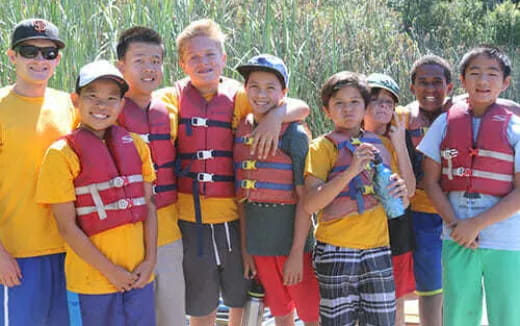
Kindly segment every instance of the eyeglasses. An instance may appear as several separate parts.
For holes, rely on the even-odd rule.
[[[44,59],[49,60],[53,60],[57,58],[59,51],[57,47],[40,47],[29,45],[21,45],[17,47],[16,46],[16,50],[22,57],[30,59],[38,57],[38,53],[41,53]]]
[[[377,99],[370,99],[370,104],[381,106],[383,105],[389,107],[393,107],[394,103],[395,102],[391,100]]]

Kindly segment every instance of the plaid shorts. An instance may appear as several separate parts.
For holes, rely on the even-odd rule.
[[[395,325],[395,288],[392,271],[391,252],[389,248],[385,247],[370,249],[355,249],[339,247],[324,243],[318,242],[314,252],[314,263],[319,283],[321,296],[320,307],[321,325],[325,326],[334,325],[356,325],[357,321],[361,325]]]

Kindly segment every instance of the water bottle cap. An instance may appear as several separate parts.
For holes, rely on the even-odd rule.
[[[379,164],[383,162],[382,158],[380,154],[381,153],[376,152],[374,158],[373,162],[375,163],[373,164]]]
[[[248,292],[248,295],[252,297],[261,298],[265,297],[264,296],[264,289],[263,287],[258,280],[254,279],[252,282],[250,289]]]

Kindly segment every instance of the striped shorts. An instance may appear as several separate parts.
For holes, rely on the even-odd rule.
[[[355,249],[339,247],[324,243],[318,241],[314,253],[314,265],[319,283],[321,296],[320,307],[321,325],[325,326],[336,325],[375,325],[379,326],[394,325],[395,321],[395,288],[392,271],[391,252],[388,247],[383,247],[371,249]]]

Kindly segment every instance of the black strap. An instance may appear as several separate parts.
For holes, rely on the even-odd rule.
[[[212,150],[212,157],[233,157],[233,152],[229,151],[224,151]],[[197,156],[198,152],[192,152],[190,153],[182,153],[178,154],[178,157],[181,159],[191,159],[195,160],[199,158]]]

